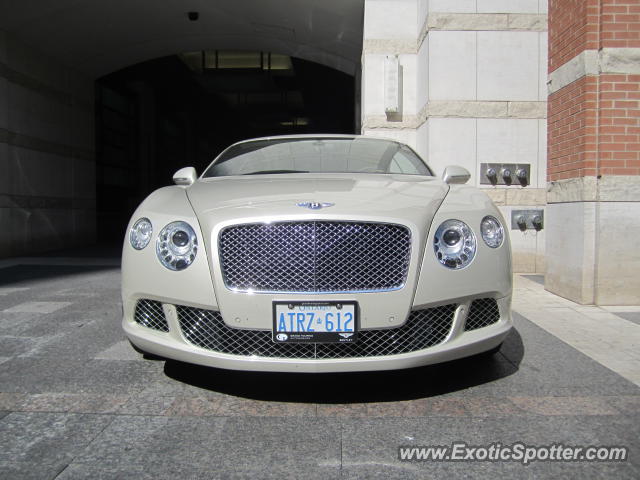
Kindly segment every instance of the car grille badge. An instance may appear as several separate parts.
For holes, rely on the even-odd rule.
[[[299,202],[301,203],[297,203],[297,206],[306,208],[314,210],[330,207],[334,205],[334,203],[324,202]]]

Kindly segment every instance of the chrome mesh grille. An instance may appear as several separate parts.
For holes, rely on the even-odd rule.
[[[137,302],[134,314],[134,321],[143,326],[156,330],[167,332],[169,331],[168,323],[165,317],[161,302],[144,299]]]
[[[300,359],[327,359],[361,357],[376,357],[418,351],[438,344],[444,341],[451,329],[456,305],[452,304],[428,309],[411,312],[408,320],[402,327],[391,329],[367,330],[359,330],[357,343],[344,343],[286,344],[273,342],[271,330],[247,330],[231,328],[225,324],[219,312],[182,306],[177,306],[178,318],[183,336],[194,345],[217,352],[235,355]]]
[[[409,229],[401,225],[377,223],[322,221],[302,221],[267,224],[245,224],[228,227],[221,232],[219,240],[221,269],[226,286],[232,290],[266,292],[349,292],[384,291],[402,288],[406,280],[410,257],[411,237]]]
[[[475,299],[471,304],[465,324],[465,331],[475,330],[495,323],[499,321],[500,317],[497,301],[492,298]]]

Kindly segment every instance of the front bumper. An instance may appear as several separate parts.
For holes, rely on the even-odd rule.
[[[284,372],[342,372],[388,370],[416,367],[443,362],[478,354],[498,346],[508,334],[512,327],[510,303],[512,297],[488,298],[497,305],[496,318],[486,325],[469,331],[467,322],[474,300],[487,300],[487,296],[475,296],[437,304],[454,304],[451,322],[436,344],[404,353],[334,358],[289,358],[257,355],[246,349],[242,355],[225,353],[195,345],[189,341],[189,337],[179,319],[175,303],[168,299],[158,299],[157,305],[161,305],[161,313],[166,321],[167,332],[141,325],[134,320],[135,303],[131,302],[125,312],[123,327],[128,338],[142,350],[167,358],[200,365],[236,370]],[[394,337],[393,331],[401,332],[399,328],[384,330],[392,333],[385,336],[387,342]],[[437,306],[424,306],[420,309],[437,308]],[[237,332],[242,330],[230,328]]]

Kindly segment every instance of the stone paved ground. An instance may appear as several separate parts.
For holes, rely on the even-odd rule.
[[[131,349],[120,330],[119,273],[116,260],[51,258],[0,263],[0,479],[230,478],[412,478],[466,477],[471,478],[611,477],[640,479],[640,389],[634,380],[640,371],[640,362],[636,361],[639,308],[601,309],[580,307],[544,292],[538,277],[518,276],[514,302],[516,327],[494,359],[470,359],[407,371],[359,374],[305,375],[229,372],[143,358]],[[630,460],[623,463],[535,463],[526,467],[516,463],[399,462],[397,448],[401,445],[446,445],[459,440],[477,445],[521,442],[538,445],[624,445],[630,449]],[[603,322],[602,330],[588,336],[592,323],[579,321],[582,315]],[[616,329],[621,329],[624,338],[616,342]]]

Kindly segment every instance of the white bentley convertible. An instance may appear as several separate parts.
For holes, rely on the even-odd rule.
[[[130,341],[140,350],[163,357],[208,366],[242,370],[317,372],[381,370],[415,367],[497,350],[512,327],[510,308],[512,285],[510,243],[501,215],[486,194],[466,184],[470,173],[459,167],[446,167],[441,180],[413,150],[399,142],[358,136],[318,135],[262,138],[233,144],[216,158],[199,179],[190,166],[175,173],[174,185],[154,191],[136,210],[129,225],[123,251],[122,269],[123,327]]]

